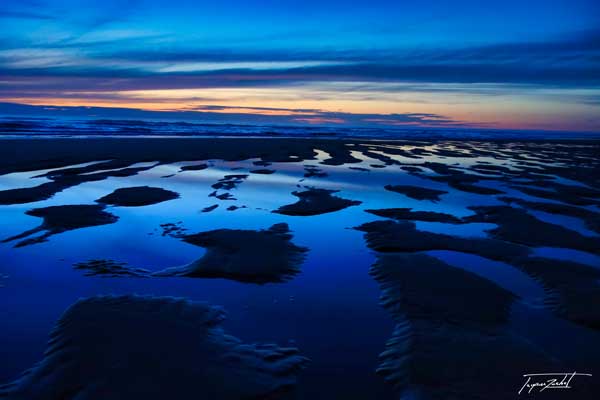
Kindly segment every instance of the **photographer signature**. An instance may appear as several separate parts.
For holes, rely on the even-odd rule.
[[[591,377],[592,374],[572,372],[567,372],[565,373],[544,373],[526,374],[522,376],[527,379],[518,392],[519,396],[525,390],[528,395],[534,391],[542,392],[548,389],[568,389],[572,388],[571,383],[575,376],[584,376]]]

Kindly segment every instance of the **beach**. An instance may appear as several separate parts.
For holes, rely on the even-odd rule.
[[[423,398],[512,399],[525,382],[523,374],[563,371],[600,374],[600,227],[600,140],[442,139],[286,138],[132,137],[0,138],[0,303],[0,318],[5,321],[0,343],[0,399],[52,398],[50,393],[86,393],[86,399],[99,399],[111,392],[131,398],[191,398],[191,393],[208,398],[361,399]],[[597,379],[577,376],[568,395],[587,399],[600,388]],[[210,385],[236,377],[236,387]]]

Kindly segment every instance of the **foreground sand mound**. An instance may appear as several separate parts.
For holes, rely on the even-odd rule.
[[[95,202],[106,204],[121,206],[143,206],[155,204],[179,198],[179,194],[175,192],[155,187],[142,186],[138,187],[134,187],[120,188],[105,196],[97,200]]]
[[[381,364],[378,372],[401,393],[401,398],[440,399],[512,399],[524,382],[522,374],[529,372],[562,371],[563,366],[530,343],[508,331],[506,327],[514,297],[511,293],[480,277],[449,265],[428,255],[414,254],[380,254],[370,272],[381,285],[381,302],[398,324],[381,357]],[[574,388],[572,393],[576,396],[587,389],[584,382],[577,382],[583,385]]]
[[[279,282],[289,280],[300,271],[300,266],[304,260],[307,249],[291,243],[292,236],[286,223],[279,223],[264,231],[221,229],[189,235],[180,236],[185,242],[206,248],[206,253],[202,258],[185,266],[171,268],[155,273],[154,276],[177,276],[219,278],[226,278],[246,282],[258,283]]]
[[[366,233],[365,238],[370,248],[382,253],[406,253],[436,250],[447,250],[473,254],[493,260],[505,262],[521,270],[538,282],[544,287],[547,296],[545,306],[560,317],[594,329],[600,329],[600,314],[596,307],[590,306],[600,301],[600,272],[597,268],[572,262],[536,257],[532,257],[530,248],[517,242],[543,241],[547,238],[553,239],[551,235],[554,231],[544,225],[552,225],[560,234],[555,238],[562,242],[571,236],[563,234],[560,226],[540,222],[540,226],[525,218],[521,223],[532,222],[525,231],[532,237],[528,239],[519,240],[512,235],[513,231],[504,227],[508,224],[520,222],[514,219],[503,220],[494,218],[493,221],[501,226],[490,233],[503,232],[498,236],[504,240],[492,238],[463,238],[417,230],[414,222],[377,221],[364,224],[355,228]],[[512,216],[512,212],[507,212],[507,216]]]
[[[544,288],[547,294],[545,306],[559,316],[581,325],[594,329],[600,330],[600,309],[594,305],[600,304],[600,269],[574,262],[535,257],[529,257],[516,260],[512,264],[539,282]]]
[[[295,384],[297,373],[307,364],[307,359],[298,355],[298,350],[291,348],[280,348],[275,345],[246,344],[224,332],[219,326],[224,319],[224,312],[220,308],[170,297],[112,296],[99,296],[78,301],[65,312],[56,325],[42,361],[30,370],[19,380],[0,389],[0,397],[8,399],[46,400],[169,399],[205,399],[210,400],[276,398]]]
[[[295,191],[291,193],[300,199],[295,203],[283,206],[272,212],[286,215],[295,216],[309,216],[322,214],[341,210],[351,206],[358,205],[362,203],[361,201],[349,200],[331,194],[339,192],[337,191],[324,189],[311,188],[302,192]]]
[[[33,209],[26,212],[27,215],[43,218],[43,223],[35,228],[24,232],[18,235],[3,240],[3,242],[7,242],[27,238],[19,242],[14,247],[20,247],[37,243],[45,242],[50,236],[71,230],[115,223],[119,217],[105,211],[103,205],[62,205]],[[43,234],[32,238],[27,237],[43,231]]]

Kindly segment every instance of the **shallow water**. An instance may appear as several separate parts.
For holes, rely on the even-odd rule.
[[[48,200],[24,204],[0,206],[0,240],[39,226],[41,219],[24,214],[29,209],[58,205],[89,204],[118,188],[145,185],[159,187],[179,193],[178,199],[144,207],[107,207],[108,211],[119,217],[118,223],[68,231],[53,236],[46,242],[14,249],[11,243],[0,243],[0,319],[4,321],[0,343],[0,382],[11,381],[41,358],[52,326],[65,309],[79,298],[109,293],[178,296],[223,306],[227,312],[226,329],[247,342],[262,342],[296,346],[312,362],[301,375],[296,389],[298,398],[394,398],[393,389],[375,374],[379,357],[393,329],[392,319],[379,304],[379,286],[368,274],[376,255],[366,247],[362,232],[350,229],[364,223],[382,219],[363,211],[367,209],[411,208],[415,211],[435,211],[462,217],[472,215],[471,206],[504,204],[495,196],[467,193],[404,171],[397,164],[374,169],[369,165],[382,163],[355,150],[351,153],[363,162],[336,166],[320,164],[331,156],[316,148],[316,160],[278,163],[265,167],[277,171],[270,175],[252,174],[254,159],[243,161],[210,160],[208,169],[180,172],[181,166],[199,164],[195,162],[161,164],[130,177],[111,177],[100,181],[83,183],[60,192]],[[293,234],[293,243],[309,248],[309,252],[298,276],[288,282],[258,285],[223,279],[162,278],[120,278],[88,277],[73,268],[73,264],[93,259],[111,259],[154,271],[189,263],[202,257],[204,250],[161,232],[160,224],[179,222],[191,233],[223,228],[238,229],[265,229],[276,223],[286,222]],[[485,259],[479,256],[440,249],[430,252],[434,257],[483,277],[519,296],[526,309],[540,309],[545,295],[538,282],[508,264]],[[335,212],[308,217],[280,215],[270,211],[298,200],[290,192],[303,189],[299,186],[340,190],[335,195],[363,203]],[[416,229],[468,238],[483,238],[497,225],[490,223],[454,224],[416,221]],[[431,155],[418,160],[391,154],[390,159],[415,165],[428,161],[450,165],[458,163],[465,169],[479,161],[516,168],[516,163],[488,157],[460,158]],[[388,184],[412,185],[448,191],[439,202],[417,200],[383,189]],[[49,171],[45,170],[0,175],[0,190],[31,187],[50,180],[35,177]],[[536,254],[543,257],[572,260],[597,267],[600,263],[598,256],[571,249],[537,248]],[[249,174],[247,179],[229,192],[238,200],[224,202],[208,195],[214,190],[210,186],[228,174]],[[540,220],[560,225],[590,237],[599,236],[585,227],[581,219],[531,211]],[[541,200],[509,188],[502,182],[489,181],[476,185],[500,188],[514,198]],[[303,179],[304,165],[317,165],[328,176]],[[522,309],[513,322],[522,330]],[[200,209],[219,204],[213,212],[201,213]],[[375,153],[385,155],[385,146],[377,146]],[[235,211],[225,210],[230,205],[246,206]],[[143,162],[131,166],[152,166],[154,162]],[[349,167],[369,169],[361,172]]]

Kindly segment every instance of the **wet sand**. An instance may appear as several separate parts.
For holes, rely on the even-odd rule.
[[[66,340],[88,326],[87,314],[101,314],[95,327],[111,327],[111,341],[98,341],[109,362],[153,326],[175,328],[167,342],[153,341],[156,352],[176,350],[168,368],[194,370],[183,378],[169,375],[181,388],[213,398],[286,398],[289,388],[293,398],[411,398],[510,398],[520,387],[523,373],[558,370],[600,373],[596,348],[600,348],[600,317],[595,306],[600,298],[600,142],[374,140],[93,138],[87,139],[0,139],[0,212],[12,222],[5,226],[7,275],[1,269],[2,292],[25,293],[30,277],[62,292],[81,290],[89,299],[75,304],[58,323],[52,341]],[[90,344],[98,342],[93,331],[77,338],[83,353],[49,345],[50,352],[28,375],[5,388],[4,397],[19,399],[61,390],[78,393],[66,377],[77,373],[64,366],[98,359]],[[183,286],[187,296],[228,306],[240,338],[282,343],[293,339],[302,354],[314,359],[309,365],[296,351],[274,346],[246,345],[220,330],[221,317],[203,319],[202,315],[220,315],[214,307],[166,298],[126,296],[137,292],[178,294]],[[200,369],[187,363],[183,344],[171,345],[170,337],[188,337],[185,320],[200,329],[199,349],[185,348],[218,366],[211,379],[236,382],[232,387],[213,386],[214,392],[198,389],[192,375],[205,377]],[[134,378],[142,370],[160,386],[161,376],[151,366],[125,370],[121,376]],[[76,379],[94,399],[101,384],[81,376]],[[585,399],[594,384],[581,380],[572,394]],[[89,374],[117,379],[100,364]],[[25,347],[13,349],[15,338],[6,336],[6,350],[26,353]],[[113,393],[128,394],[125,381],[116,380]],[[8,328],[39,337],[41,329],[31,333],[16,322]],[[578,342],[571,352],[550,343]],[[143,396],[141,386],[133,385],[132,398]],[[202,354],[205,342],[220,351]],[[42,357],[18,363],[21,370]],[[113,290],[126,295],[116,298],[104,297]],[[462,265],[460,256],[480,265]],[[156,354],[142,346],[140,354]]]

